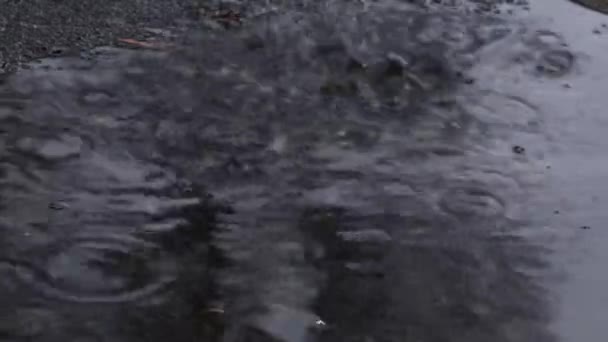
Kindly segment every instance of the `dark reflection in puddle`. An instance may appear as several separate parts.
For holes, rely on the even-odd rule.
[[[344,340],[349,341],[381,340],[396,341],[406,338],[443,341],[446,331],[450,332],[449,340],[464,341],[483,341],[489,339],[509,342],[515,337],[527,338],[531,336],[540,341],[551,341],[550,335],[541,333],[535,324],[549,320],[545,310],[544,289],[513,267],[543,268],[547,265],[534,263],[542,251],[517,238],[512,241],[514,246],[488,240],[487,233],[469,231],[466,237],[460,232],[450,232],[448,228],[455,222],[436,217],[431,220],[387,214],[365,217],[337,208],[317,208],[304,215],[301,228],[313,236],[325,247],[325,254],[317,259],[320,268],[325,269],[329,277],[316,303],[317,311],[331,324],[319,334],[322,341]],[[383,227],[384,230],[369,229],[353,230],[358,227]],[[475,220],[468,220],[466,229],[476,224]],[[511,248],[520,249],[512,256],[506,256],[514,252]],[[484,226],[478,228],[493,229],[497,228]],[[515,329],[511,333],[502,329]]]
[[[468,86],[481,97],[475,105],[462,100],[468,96],[455,75],[471,70],[476,54],[507,39],[526,40],[497,19],[431,11],[398,4],[364,7],[336,3],[334,8],[295,10],[250,21],[247,33],[263,39],[264,45],[248,49],[239,31],[217,31],[187,38],[191,47],[153,54],[101,48],[86,67],[69,59],[55,59],[14,75],[0,92],[1,174],[0,296],[8,299],[2,309],[19,313],[0,326],[0,335],[46,341],[110,338],[114,341],[369,341],[427,340],[432,341],[551,341],[545,325],[549,308],[537,279],[519,272],[523,267],[542,268],[542,250],[516,235],[523,221],[513,198],[526,184],[512,167],[512,154],[498,155],[492,144],[509,140],[510,129],[524,130],[542,114],[523,98]],[[561,75],[571,68],[560,59],[543,57],[548,69]],[[545,49],[528,46],[530,62],[523,67],[531,68]],[[497,231],[510,238],[508,245],[493,236]]]

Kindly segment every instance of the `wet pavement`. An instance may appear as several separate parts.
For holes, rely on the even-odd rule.
[[[171,28],[172,45],[152,50],[104,46],[32,61],[2,80],[0,93],[0,341],[272,341],[295,342],[320,341],[499,341],[603,341],[605,323],[602,231],[604,124],[602,113],[607,64],[602,57],[608,43],[608,18],[566,1],[501,1],[328,1],[234,2],[217,11],[213,3],[197,4],[197,16],[168,15],[164,28],[179,17],[180,29]]]

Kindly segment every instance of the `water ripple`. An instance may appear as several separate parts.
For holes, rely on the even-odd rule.
[[[45,253],[38,252],[36,258],[43,263],[32,267],[25,264],[17,264],[15,270],[20,280],[43,295],[51,298],[81,303],[116,303],[137,300],[154,295],[168,286],[175,280],[176,261],[166,255],[156,246],[150,243],[125,236],[110,235],[106,236],[81,236],[45,247]]]
[[[464,219],[487,218],[496,218],[503,214],[505,205],[503,200],[488,190],[481,187],[473,186],[464,186],[447,190],[442,197],[440,201],[440,207],[447,212]]]

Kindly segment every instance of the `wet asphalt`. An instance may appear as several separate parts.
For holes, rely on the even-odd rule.
[[[604,341],[606,326],[604,203],[605,127],[604,115],[608,21],[603,15],[567,1],[383,1],[371,3],[288,1],[214,3],[201,1],[1,1],[0,19],[0,58],[3,75],[0,93],[0,341],[258,341],[307,342],[316,341],[545,342]]]

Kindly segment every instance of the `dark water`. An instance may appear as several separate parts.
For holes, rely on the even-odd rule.
[[[157,53],[101,47],[90,54],[39,61],[6,79],[0,90],[0,227],[0,299],[0,340],[15,341],[370,341],[556,341],[561,332],[550,323],[559,320],[553,287],[555,240],[563,241],[561,231],[546,228],[555,212],[548,158],[559,148],[555,113],[557,92],[541,97],[553,89],[563,90],[580,65],[579,55],[555,27],[521,14],[526,6],[457,1],[430,4],[399,2],[287,2],[233,5],[247,16],[243,29],[224,29],[210,22],[189,33],[178,47]]]
[[[608,13],[608,3],[604,0],[576,0],[575,2],[592,10],[604,13]]]

